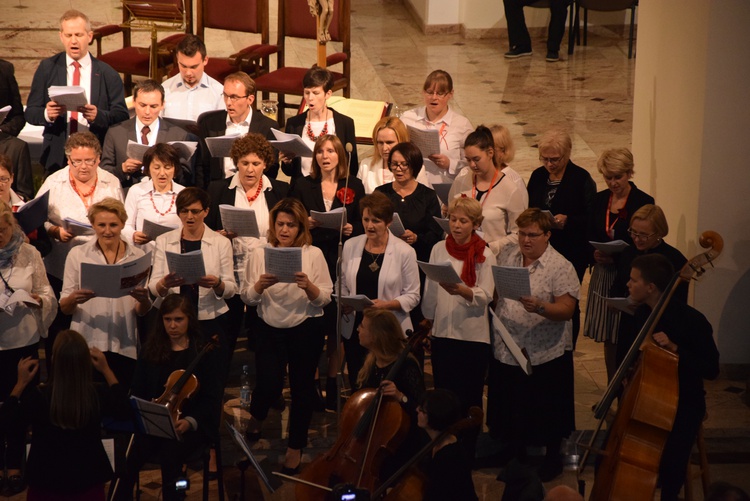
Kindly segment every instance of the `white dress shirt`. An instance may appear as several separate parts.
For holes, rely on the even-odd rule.
[[[91,86],[92,62],[90,53],[88,53],[78,61],[81,65],[80,72],[79,86],[84,88],[87,100],[90,104],[91,96]],[[67,81],[66,85],[73,86],[75,68],[73,65],[74,60],[70,56],[66,54]],[[78,127],[77,132],[84,132],[89,130],[89,122],[84,118],[82,113],[78,112]],[[67,116],[66,120],[69,134],[70,119],[71,117],[70,113],[77,110],[67,110]],[[46,108],[44,114],[46,121],[51,123]]]
[[[205,112],[224,109],[223,92],[223,85],[219,82],[204,72],[200,81],[193,88],[185,85],[179,73],[168,79],[162,84],[165,91],[165,105],[162,115],[166,118],[172,118],[182,120],[196,121],[201,114]]]
[[[160,121],[157,117],[157,119],[153,121],[151,125],[149,125],[149,133],[147,134],[148,144],[150,146],[156,145],[156,140],[160,126]],[[141,140],[142,130],[144,125],[136,115],[135,120],[135,129],[137,141],[139,144],[143,144]]]
[[[229,185],[229,190],[235,190],[235,196],[234,207],[245,209],[251,209],[255,212],[255,217],[259,230],[260,238],[248,237],[236,237],[232,239],[233,255],[235,279],[237,280],[237,284],[241,285],[244,281],[246,266],[246,262],[255,248],[263,246],[267,243],[267,235],[269,227],[269,212],[268,205],[265,198],[265,192],[271,190],[272,186],[270,181],[264,174],[262,177],[263,188],[257,199],[250,203],[244,190],[239,180],[239,174],[235,174]]]
[[[173,181],[171,189],[163,193],[156,191],[153,186],[153,182],[149,177],[144,177],[141,182],[130,187],[125,202],[125,207],[128,218],[122,231],[122,237],[130,244],[140,248],[146,252],[153,251],[156,244],[152,241],[142,245],[136,245],[133,241],[133,236],[136,231],[142,231],[145,219],[164,226],[178,228],[182,225],[176,210],[176,197],[185,187]],[[168,211],[165,215],[161,214]]]
[[[247,116],[243,121],[236,123],[232,122],[228,115],[227,116],[225,135],[235,135],[239,137],[248,133],[249,131],[249,125],[252,119],[253,110],[250,108]],[[230,157],[225,157],[223,163],[225,178],[231,177],[237,172],[237,168]]]

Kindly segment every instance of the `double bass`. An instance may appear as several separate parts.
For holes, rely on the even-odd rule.
[[[589,501],[648,499],[653,499],[659,475],[659,469],[662,452],[672,427],[678,404],[678,355],[656,344],[652,338],[653,332],[679,284],[702,274],[705,266],[717,258],[723,247],[723,240],[718,233],[707,231],[700,236],[700,246],[711,249],[691,259],[673,278],[662,294],[595,410],[595,417],[600,420],[581,460],[579,471],[579,485],[584,485],[580,478],[590,451],[613,402],[627,378],[628,383],[620,398],[617,412],[609,429],[604,451],[597,451],[601,456]]]

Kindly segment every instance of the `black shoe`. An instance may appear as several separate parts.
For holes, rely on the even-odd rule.
[[[285,475],[292,476],[299,474],[301,469],[301,464],[302,460],[303,450],[300,450],[300,461],[297,465],[296,467],[287,467],[282,465],[280,472],[281,473]]]
[[[514,47],[504,54],[504,58],[512,59],[527,56],[531,56],[533,51],[529,48]]]
[[[545,59],[546,59],[547,62],[556,62],[560,60],[559,53],[559,51],[548,51]]]
[[[321,412],[325,411],[325,401],[323,398],[321,389],[320,384],[320,379],[315,380],[315,394],[313,402],[313,408],[314,412]]]

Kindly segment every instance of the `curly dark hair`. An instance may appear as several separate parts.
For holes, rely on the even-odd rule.
[[[256,133],[248,133],[233,142],[230,152],[230,157],[236,167],[240,159],[250,154],[255,154],[266,164],[266,168],[274,162],[274,150],[263,135]]]

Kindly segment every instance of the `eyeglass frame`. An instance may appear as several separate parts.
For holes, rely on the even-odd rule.
[[[244,98],[248,98],[250,97],[249,93],[248,95],[241,96],[235,95],[228,95],[223,92],[221,93],[222,97],[224,101],[228,101],[227,100],[231,103],[233,103],[240,99]]]
[[[453,92],[453,91],[442,92],[434,91],[430,92],[426,90],[422,91],[425,96],[430,97],[434,96],[440,98],[444,98]]]
[[[392,170],[398,170],[402,171],[411,170],[411,167],[409,163],[405,161],[406,162],[388,162],[389,169]]]
[[[12,177],[0,177],[0,184],[10,184],[12,180]]]
[[[179,215],[185,215],[190,214],[194,216],[196,216],[203,212],[207,210],[206,208],[199,209],[195,209],[183,208],[177,211],[178,216]]]
[[[563,158],[562,156],[560,157],[545,157],[541,155],[540,154],[539,159],[542,163],[542,164],[546,164],[548,163],[553,165],[557,165]]]
[[[646,234],[635,232],[630,228],[626,231],[630,235],[631,239],[637,239],[643,241],[647,241],[649,240],[653,237],[657,235],[657,231],[650,234]]]
[[[522,238],[527,238],[530,240],[535,240],[540,237],[546,234],[544,233],[546,232],[536,233],[529,233],[523,232],[519,230],[518,232],[518,236],[519,240]]]
[[[79,159],[75,160],[68,158],[68,160],[72,166],[77,168],[82,166],[84,164],[87,166],[92,167],[96,165],[98,160],[100,160],[98,158],[90,159]]]

